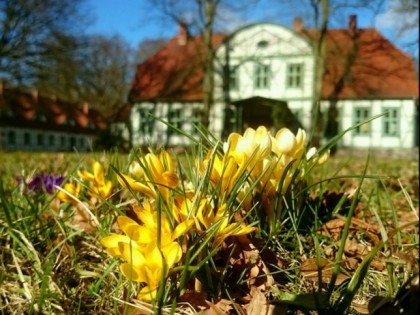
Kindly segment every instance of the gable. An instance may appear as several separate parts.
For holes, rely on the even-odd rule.
[[[287,55],[308,55],[312,54],[312,48],[309,40],[304,36],[284,26],[275,24],[263,23],[249,25],[238,30],[225,39],[218,49],[216,53],[219,58],[223,58],[226,54],[226,48],[229,52],[229,57],[233,59],[238,58],[252,58],[269,57]]]

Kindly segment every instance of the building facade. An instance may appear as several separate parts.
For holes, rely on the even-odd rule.
[[[106,129],[107,124],[104,118],[98,111],[89,108],[87,103],[79,105],[65,102],[52,97],[43,97],[38,94],[37,91],[27,92],[16,89],[6,89],[1,83],[0,92],[0,150],[25,151],[77,151],[82,152],[91,151],[93,143],[98,133]]]
[[[315,94],[316,62],[314,55],[314,43],[319,39],[319,32],[305,29],[300,19],[296,19],[293,28],[271,23],[259,23],[246,26],[228,35],[214,35],[213,42],[215,53],[215,73],[214,104],[210,111],[209,130],[221,137],[233,131],[241,132],[247,127],[265,126],[274,132],[284,126],[294,129],[299,125],[309,131],[313,119],[312,106]],[[347,27],[328,30],[326,35],[325,66],[322,78],[321,107],[325,140],[353,126],[357,126],[345,134],[339,143],[341,147],[364,148],[412,148],[418,146],[418,81],[412,59],[397,48],[376,30],[372,28],[358,29],[356,16],[350,16]],[[188,37],[182,27],[180,32],[152,57],[138,66],[134,82],[130,93],[132,141],[135,146],[146,146],[150,144],[158,144],[167,146],[188,145],[191,140],[173,129],[179,129],[189,136],[199,136],[195,126],[199,122],[203,106],[202,42],[200,37]],[[283,119],[290,111],[295,119]]]

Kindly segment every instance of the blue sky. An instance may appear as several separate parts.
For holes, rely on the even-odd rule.
[[[160,19],[151,13],[145,6],[146,1],[138,0],[88,0],[88,9],[94,19],[94,23],[86,30],[90,33],[98,33],[106,35],[113,35],[117,34],[123,37],[133,48],[137,47],[139,43],[145,39],[168,37],[174,36],[178,30],[176,25],[166,20]],[[406,38],[414,35],[410,34],[396,35],[395,28],[402,19],[393,14],[389,9],[393,0],[388,0],[385,10],[379,14],[373,14],[367,10],[349,11],[343,14],[357,14],[358,24],[359,27],[375,27],[389,39],[398,45]],[[278,22],[291,27],[294,16],[289,12],[285,12],[282,16],[278,11],[273,11],[264,6],[269,0],[260,0],[260,6],[256,6],[251,15],[238,17],[235,12],[225,12],[226,19],[232,24],[227,27],[234,28],[247,23],[245,22],[272,21],[276,18]],[[347,17],[341,16],[331,21],[334,26],[347,27]]]

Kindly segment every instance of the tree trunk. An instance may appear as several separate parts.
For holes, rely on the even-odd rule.
[[[204,127],[207,128],[209,127],[209,122],[210,112],[213,105],[214,99],[214,54],[212,42],[213,34],[213,27],[214,19],[216,8],[216,4],[214,0],[205,0],[204,6],[205,22],[203,37],[204,49],[204,80],[203,84],[204,98],[203,100],[204,106],[202,114],[201,121]]]
[[[314,73],[313,96],[312,108],[311,113],[312,118],[311,127],[313,134],[311,141],[311,145],[318,147],[322,138],[323,124],[323,119],[320,105],[322,94],[322,86],[325,69],[325,56],[329,14],[329,0],[320,0],[322,12],[321,15],[321,23],[319,28],[319,32],[316,36],[314,48]],[[315,19],[317,23],[319,18],[318,5],[319,3],[312,2],[315,12]]]

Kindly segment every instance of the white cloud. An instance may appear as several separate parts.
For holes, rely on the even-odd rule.
[[[401,39],[405,39],[411,37],[418,32],[419,19],[418,12],[414,10],[409,12],[398,12],[398,7],[401,0],[389,0],[386,10],[382,13],[376,16],[375,21],[375,27],[378,29],[384,29],[388,30],[392,32],[394,36],[398,36]],[[417,29],[413,27],[407,30],[407,26],[413,26],[417,25]]]

